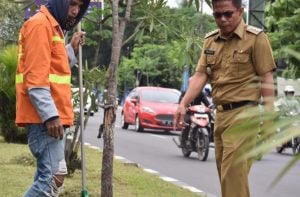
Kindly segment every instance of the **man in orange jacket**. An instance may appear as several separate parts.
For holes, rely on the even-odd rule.
[[[71,101],[71,72],[66,49],[64,43],[64,33],[74,27],[82,18],[88,7],[90,0],[49,0],[46,5],[42,5],[39,12],[27,20],[21,28],[19,39],[19,62],[16,74],[16,125],[26,127],[28,139],[28,144],[31,151],[37,160],[37,170],[35,175],[34,182],[24,196],[27,197],[58,196],[58,189],[63,183],[65,174],[67,174],[66,163],[64,157],[64,128],[73,124],[73,109]],[[67,47],[68,51],[75,51],[80,41],[76,33],[71,42],[71,47]]]

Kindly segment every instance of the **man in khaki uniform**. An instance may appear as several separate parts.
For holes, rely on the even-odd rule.
[[[208,80],[211,84],[213,101],[216,105],[217,110],[214,134],[216,162],[221,184],[222,197],[249,197],[250,195],[248,184],[248,174],[252,163],[251,159],[244,159],[240,162],[237,162],[237,158],[241,159],[241,155],[247,149],[255,144],[258,127],[247,129],[247,133],[240,135],[243,131],[236,132],[233,128],[252,118],[250,117],[239,118],[244,110],[256,110],[258,115],[259,111],[257,104],[262,99],[266,111],[273,111],[274,90],[273,79],[273,72],[275,69],[275,64],[272,55],[272,51],[267,36],[262,30],[245,24],[242,18],[243,12],[243,8],[241,4],[241,0],[212,0],[213,10],[213,14],[219,29],[209,33],[205,36],[205,40],[202,52],[193,79],[190,83],[187,91],[179,106],[175,116],[175,124],[183,125],[187,106],[199,93]]]

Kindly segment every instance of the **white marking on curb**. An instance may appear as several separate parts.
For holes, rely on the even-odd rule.
[[[139,164],[135,162],[129,160],[121,156],[119,156],[115,155],[114,158],[114,159],[118,160],[124,164],[128,165],[132,165],[138,167],[139,167]]]
[[[158,174],[160,173],[156,171],[151,169],[143,169],[144,171],[149,173],[152,174]]]
[[[123,157],[119,156],[114,156],[115,159],[120,160],[127,160]]]
[[[84,143],[85,146],[91,146],[91,144],[89,143]]]
[[[163,180],[169,182],[177,182],[179,181],[175,179],[170,177],[159,177]]]
[[[100,150],[99,149],[101,148],[94,146],[88,146],[92,149]]]
[[[182,187],[196,193],[202,193],[204,192],[194,187],[190,186],[184,186]]]
[[[173,178],[164,176],[160,176],[159,178],[167,182],[168,182],[172,183],[190,191],[194,193],[199,193],[202,195],[207,195],[206,193],[194,187],[182,184],[180,181]],[[137,163],[131,161],[121,156],[114,155],[114,159],[119,160],[125,164],[128,165],[134,165],[137,167],[141,168],[146,172],[150,173],[151,174],[159,175],[160,173],[160,172],[150,169],[144,168]],[[85,145],[93,149],[97,149],[101,151],[101,148],[94,146],[88,143],[85,143]],[[158,135],[149,134],[160,138],[164,138],[166,137],[156,136]],[[216,196],[212,196],[210,197],[214,197]],[[178,184],[179,182],[179,185]]]

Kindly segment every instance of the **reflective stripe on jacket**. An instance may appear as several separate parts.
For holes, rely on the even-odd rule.
[[[49,87],[50,89],[51,95],[57,109],[61,121],[63,125],[73,125],[73,109],[71,101],[71,72],[68,61],[68,57],[66,51],[64,41],[64,35],[57,22],[48,11],[46,7],[42,6],[39,12],[25,22],[20,32],[19,40],[18,59],[19,60],[16,75],[16,124],[20,126],[30,123],[43,123],[37,111],[32,104],[28,95],[28,89],[43,87]]]

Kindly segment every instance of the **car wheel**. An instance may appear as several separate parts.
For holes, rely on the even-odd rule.
[[[129,124],[125,122],[125,118],[123,112],[121,115],[121,123],[122,129],[128,129]]]
[[[135,123],[135,130],[138,132],[143,132],[143,128],[140,123],[140,120],[138,116],[136,116]]]
[[[165,135],[166,134],[170,134],[170,130],[164,130]]]

